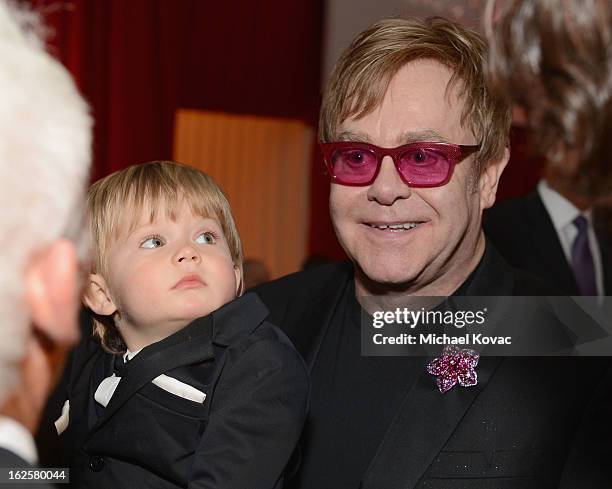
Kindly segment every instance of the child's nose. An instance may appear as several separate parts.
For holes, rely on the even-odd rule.
[[[177,263],[190,262],[197,262],[201,261],[201,257],[197,250],[191,246],[186,246],[179,250],[177,257]]]

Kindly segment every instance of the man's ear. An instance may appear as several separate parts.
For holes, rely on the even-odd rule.
[[[80,301],[79,292],[79,267],[77,253],[73,243],[65,239],[61,239],[54,242],[33,257],[25,269],[24,284],[25,299],[28,304],[34,328],[51,340],[58,344],[71,345],[77,341],[79,336],[78,319],[78,310]]]
[[[237,297],[241,296],[244,292],[244,286],[242,268],[239,266],[235,264],[234,266],[234,270],[236,282],[236,295]]]
[[[97,314],[104,316],[112,316],[117,310],[117,308],[109,293],[109,290],[106,281],[102,275],[98,274],[90,274],[86,285],[83,299],[87,307]]]
[[[494,162],[490,162],[488,166],[483,171],[479,178],[480,201],[481,209],[483,210],[492,207],[495,202],[499,180],[509,160],[510,152],[506,146],[501,158]]]

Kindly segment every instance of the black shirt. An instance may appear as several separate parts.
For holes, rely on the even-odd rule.
[[[425,367],[427,360],[422,357],[371,357],[361,356],[360,318],[361,309],[355,297],[354,280],[346,288],[335,312],[329,329],[322,343],[312,375],[311,409],[302,440],[309,447],[303,458],[300,471],[289,487],[303,489],[357,489],[359,484],[403,399],[417,377]]]
[[[289,489],[357,489],[404,398],[431,359],[423,356],[361,356],[361,321],[372,321],[356,300],[354,280],[350,280],[343,293],[324,338],[311,375],[312,381],[310,412],[302,436],[303,445],[308,447],[297,476],[288,483]],[[482,261],[453,295],[464,295]]]

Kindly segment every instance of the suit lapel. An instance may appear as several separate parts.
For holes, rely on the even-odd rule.
[[[89,378],[89,388],[86,402],[89,404],[87,424],[90,430],[95,426],[99,418],[102,416],[104,408],[96,402],[94,396],[96,391],[102,380],[113,374],[114,355],[108,354],[100,354],[93,365],[92,374]],[[83,405],[79,403],[78,405]]]
[[[115,414],[120,407],[142,387],[160,375],[182,366],[195,364],[214,358],[213,343],[226,346],[248,335],[262,323],[269,311],[255,294],[246,294],[209,315],[194,321],[183,329],[160,341],[145,348],[130,361],[109,403],[103,411],[91,433],[92,435],[109,419]],[[112,374],[113,355],[105,355],[105,364],[98,366],[98,370],[103,369],[104,373],[92,389],[90,399],[93,400],[93,394],[102,379]]]
[[[442,449],[477,396],[483,391],[502,359],[497,357],[482,357],[477,368],[478,384],[470,388],[455,387],[445,394],[441,394],[436,387],[435,378],[425,372],[426,359],[424,359],[423,370],[405,398],[365,476],[362,483],[362,489],[406,489],[414,487],[435,458]]]
[[[435,378],[426,372],[425,368],[430,358],[423,358],[423,370],[405,397],[362,481],[362,489],[408,489],[415,486],[437,455],[443,448],[465,414],[479,394],[484,390],[503,359],[498,357],[482,357],[476,369],[478,376],[478,382],[476,386],[465,388],[457,386],[445,394],[441,394],[437,388]],[[484,255],[476,270],[456,294],[469,296],[512,295],[514,280],[508,272],[508,266],[494,249],[488,244]]]
[[[538,193],[534,191],[525,198],[525,219],[530,231],[532,245],[543,265],[542,268],[551,279],[551,283],[556,283],[559,289],[578,296],[578,289],[571,269],[569,265],[553,223]]]
[[[71,369],[69,383],[68,398],[72,406],[85,406],[85,416],[70,416],[68,431],[76,434],[89,432],[98,420],[97,404],[94,399],[94,394],[101,381],[112,374],[114,356],[103,351],[95,340],[89,339],[80,343],[74,351],[75,356],[72,360],[70,365]]]
[[[213,321],[212,316],[206,316],[195,321],[185,328],[169,337],[144,349],[128,363],[128,367],[110,401],[97,422],[90,435],[91,436],[105,424],[124,403],[146,384],[150,382],[161,374],[181,366],[198,363],[214,357],[212,344],[213,330]]]
[[[607,236],[602,236],[602,231],[597,233],[601,257],[603,280],[603,287],[604,295],[608,296],[612,295],[612,246]]]
[[[602,263],[603,273],[604,295],[608,296],[612,295],[612,247],[602,248]]]

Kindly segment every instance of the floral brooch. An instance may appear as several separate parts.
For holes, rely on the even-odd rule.
[[[452,345],[446,345],[440,356],[431,361],[427,366],[427,372],[437,377],[437,385],[440,392],[445,393],[458,383],[464,387],[473,386],[477,384],[477,374],[475,370],[479,360],[479,353],[470,349],[461,349]]]

